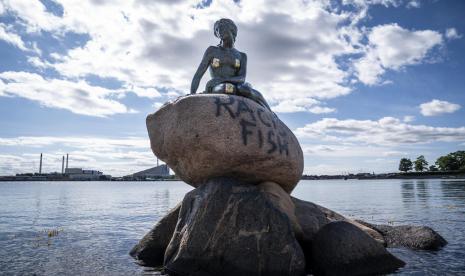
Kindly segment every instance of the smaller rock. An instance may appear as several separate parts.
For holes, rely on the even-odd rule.
[[[159,221],[139,242],[130,252],[130,255],[137,260],[140,265],[153,267],[162,266],[166,249],[173,235],[181,206],[180,202],[177,206],[170,210],[168,214]]]
[[[325,225],[330,222],[326,217],[324,213],[320,210],[316,204],[291,197],[293,202],[295,206],[295,214],[299,224],[302,230],[302,236],[298,238],[300,242],[311,242],[319,229]]]
[[[388,247],[405,247],[413,249],[428,250],[438,250],[444,246],[447,245],[447,241],[439,234],[431,228],[426,226],[420,226],[402,225],[398,226],[382,225],[378,225],[370,224],[366,222],[360,222],[365,225],[381,233],[384,238],[386,242]]]
[[[390,273],[405,265],[405,263],[391,254],[380,244],[363,231],[349,222],[341,221],[329,223],[321,228],[315,236],[311,248],[311,265],[314,275],[366,275]]]
[[[325,214],[325,215],[329,221],[345,221],[350,223],[362,230],[378,242],[384,246],[386,246],[386,242],[384,239],[383,235],[377,231],[366,225],[362,223],[361,223],[357,220],[353,220],[345,217],[338,213],[319,205],[314,204]]]

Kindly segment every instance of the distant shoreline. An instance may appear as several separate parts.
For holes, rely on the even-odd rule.
[[[385,179],[465,179],[465,171],[435,171],[431,172],[429,171],[427,172],[418,172],[396,173],[386,173],[382,174],[364,173],[341,175],[303,175],[301,179],[304,180],[330,180],[337,179],[346,180],[351,179],[362,180]]]

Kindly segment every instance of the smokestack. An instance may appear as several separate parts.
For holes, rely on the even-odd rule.
[[[159,160],[157,156],[157,168],[159,165]]]
[[[66,169],[68,169],[68,162],[69,154],[66,154]]]
[[[64,174],[64,166],[65,158],[66,157],[62,156],[62,172],[60,173]]]
[[[42,152],[40,155],[40,161],[39,170],[39,174],[43,173],[42,172]]]

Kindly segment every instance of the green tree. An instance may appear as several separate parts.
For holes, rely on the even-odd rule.
[[[437,159],[436,164],[439,168],[440,170],[445,171],[461,170],[465,170],[465,151],[457,151],[455,152],[447,154],[449,155],[442,156]]]
[[[429,171],[433,172],[434,171],[438,171],[438,169],[435,165],[431,165],[430,167],[429,165]]]
[[[406,172],[412,170],[412,168],[413,164],[411,160],[407,158],[403,158],[400,160],[399,167],[399,171]]]
[[[419,155],[415,161],[414,162],[414,166],[416,172],[420,171],[420,172],[427,169],[428,163],[423,155]]]

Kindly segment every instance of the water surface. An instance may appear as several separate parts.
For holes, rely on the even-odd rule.
[[[154,273],[135,264],[128,253],[135,243],[170,209],[176,205],[191,188],[182,182],[0,182],[0,275],[61,275],[65,274],[88,275],[138,275]],[[339,180],[301,181],[293,193],[295,197],[315,202],[350,217],[363,219],[370,222],[379,223],[429,225],[450,242],[445,248],[438,252],[416,251],[405,249],[389,249],[392,253],[408,263],[398,274],[421,275],[452,275],[465,274],[465,180]]]

